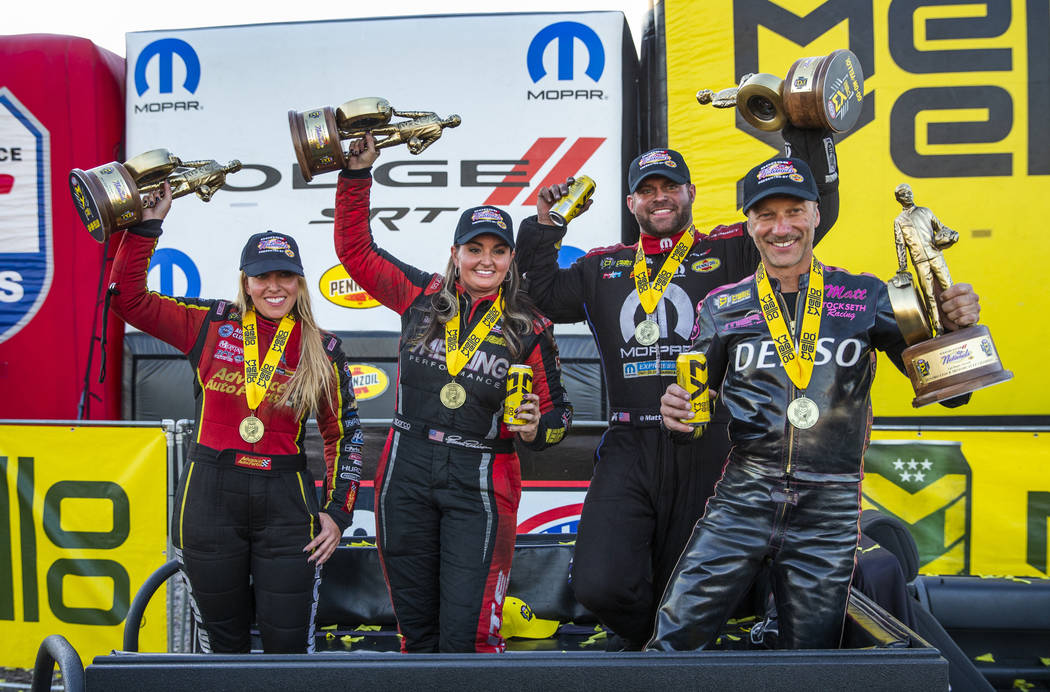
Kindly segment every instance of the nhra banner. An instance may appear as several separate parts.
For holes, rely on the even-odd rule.
[[[433,111],[443,118],[458,113],[463,121],[416,157],[404,145],[383,149],[373,169],[372,228],[377,244],[400,259],[427,271],[444,272],[458,215],[468,207],[489,203],[508,210],[517,223],[535,212],[537,189],[585,172],[598,183],[594,206],[573,228],[562,258],[569,261],[586,249],[618,242],[624,206],[621,178],[635,145],[625,153],[625,123],[633,121],[637,59],[622,12],[590,12],[557,14],[463,15],[280,24],[133,33],[127,35],[127,149],[129,156],[162,146],[183,159],[240,160],[244,165],[208,205],[192,197],[175,201],[149,272],[149,286],[166,294],[232,298],[236,291],[237,261],[245,238],[268,228],[292,234],[301,248],[308,281],[325,299],[313,301],[320,323],[330,329],[401,331],[399,316],[381,306],[344,273],[334,253],[332,240],[336,172],[322,173],[306,184],[298,170],[286,114],[371,96],[386,98],[396,110]]]
[[[959,232],[959,243],[944,253],[954,280],[973,283],[982,303],[981,321],[990,328],[1005,367],[1015,373],[1014,380],[976,393],[968,407],[951,410],[929,405],[920,415],[1039,416],[1050,414],[1045,357],[1050,328],[1031,286],[1040,284],[1033,271],[1050,264],[1050,247],[1042,228],[1050,210],[1050,88],[1050,4],[1042,0],[832,0],[664,0],[669,145],[683,151],[698,187],[695,216],[699,228],[739,220],[738,182],[749,168],[776,153],[735,112],[697,105],[695,94],[701,87],[717,90],[735,85],[743,74],[765,72],[783,78],[795,60],[847,47],[857,55],[863,68],[865,95],[861,120],[838,144],[842,208],[836,226],[816,250],[822,262],[889,279],[897,269],[892,223],[901,209],[893,194],[898,183],[910,183],[917,205],[930,208],[943,223]],[[914,416],[910,384],[886,361],[873,393],[875,416]]]
[[[163,429],[138,428],[0,425],[0,642],[0,667],[31,667],[42,639],[58,632],[67,638],[84,661],[122,647],[123,623],[133,595],[151,573],[166,562],[167,472],[167,443]],[[145,611],[139,643],[143,651],[166,651],[166,587],[162,586]]]

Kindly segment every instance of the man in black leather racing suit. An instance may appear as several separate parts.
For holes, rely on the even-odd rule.
[[[543,189],[537,199],[538,216],[523,220],[517,238],[517,262],[529,279],[529,292],[546,316],[557,323],[586,321],[599,350],[610,406],[610,425],[596,450],[594,471],[581,514],[571,578],[575,597],[619,637],[610,640],[610,649],[640,650],[650,636],[656,605],[675,563],[717,480],[728,448],[726,418],[718,409],[713,431],[697,445],[674,446],[660,430],[659,399],[668,384],[674,382],[676,354],[689,348],[697,303],[711,290],[751,274],[761,259],[740,222],[716,226],[705,233],[693,227],[692,206],[696,193],[687,165],[677,151],[656,148],[637,157],[628,168],[629,195],[626,201],[641,230],[638,246],[616,245],[592,250],[567,269],[558,269],[557,254],[567,229],[548,225],[547,210],[565,190]],[[832,227],[838,212],[838,170],[831,133],[788,127],[782,132],[788,148],[811,163],[820,181],[822,223],[815,233],[818,240]],[[654,281],[686,234],[693,241],[653,309],[642,304],[633,276],[639,246]],[[646,319],[658,325],[657,341],[643,345],[634,331]]]
[[[754,276],[711,292],[701,304],[692,350],[706,355],[709,381],[731,417],[729,429],[732,448],[720,481],[676,566],[657,613],[655,633],[647,648],[658,650],[696,650],[710,643],[765,561],[769,558],[780,625],[779,645],[785,648],[836,648],[840,640],[857,545],[863,454],[869,439],[875,349],[884,351],[903,372],[900,355],[906,345],[892,313],[885,284],[878,278],[823,266],[813,258],[814,229],[819,221],[818,192],[807,164],[799,159],[778,158],[753,168],[743,182],[747,228],[763,260]],[[663,423],[677,440],[689,440],[703,434],[680,421],[691,416],[690,402],[683,388],[672,384],[661,400]],[[948,329],[975,323],[980,310],[971,286],[958,283],[940,295]],[[969,396],[952,399],[951,406],[965,403]]]

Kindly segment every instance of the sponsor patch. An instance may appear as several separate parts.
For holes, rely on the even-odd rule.
[[[282,237],[269,236],[260,240],[257,247],[260,253],[278,252],[282,252],[289,257],[294,257],[295,255],[286,239]]]
[[[260,470],[272,470],[272,459],[268,457],[264,457],[241,454],[237,454],[235,460],[235,465],[242,467]]]
[[[730,322],[725,325],[726,331],[731,330],[748,328],[765,323],[761,314],[758,311],[750,313],[741,319]]]
[[[675,162],[666,150],[658,150],[647,153],[639,159],[638,166],[641,169],[651,165],[663,165],[672,168],[676,168],[677,164]]]
[[[501,213],[498,210],[490,208],[482,208],[477,210],[472,214],[471,223],[493,223],[503,230],[506,230],[506,224]]]
[[[720,259],[711,257],[696,261],[691,266],[692,271],[699,273],[708,273],[716,270],[720,267],[721,263]]]
[[[607,272],[602,274],[602,279],[611,279],[618,278],[622,276],[622,271],[616,271],[612,272]]]
[[[782,159],[772,161],[762,166],[759,170],[756,176],[758,183],[763,183],[773,179],[786,177],[801,183],[803,179],[791,161]]]
[[[233,333],[234,329],[232,325],[228,324],[222,324],[218,330],[218,334],[222,337],[226,338],[230,337]]]
[[[745,301],[751,298],[752,292],[750,288],[745,289],[733,294],[725,293],[720,294],[715,297],[714,305],[717,310],[722,310]]]
[[[613,412],[611,416],[611,421],[621,423],[630,423],[631,419],[631,414],[628,412]]]

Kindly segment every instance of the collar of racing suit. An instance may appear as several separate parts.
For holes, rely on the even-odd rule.
[[[695,233],[695,227],[691,224],[689,228],[679,232],[668,238],[662,238],[650,235],[643,232],[640,233],[640,240],[642,243],[643,251],[646,255],[667,253],[671,251],[675,245],[687,230]]]

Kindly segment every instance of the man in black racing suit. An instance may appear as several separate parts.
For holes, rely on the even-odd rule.
[[[893,314],[885,284],[880,279],[821,265],[813,256],[814,229],[818,221],[817,188],[805,161],[781,157],[754,167],[743,181],[748,230],[763,258],[756,275],[712,292],[702,302],[692,349],[707,356],[708,385],[719,390],[719,400],[731,417],[729,429],[733,446],[722,477],[674,571],[660,606],[650,650],[696,650],[711,641],[768,558],[780,627],[778,643],[783,648],[836,648],[840,640],[857,544],[863,455],[869,439],[875,349],[883,350],[902,372],[901,352],[907,347]],[[948,329],[977,322],[980,307],[970,285],[957,284],[939,297]],[[680,422],[692,414],[686,390],[672,384],[662,399],[663,422],[677,439],[690,440],[703,433]],[[950,400],[947,405],[965,404],[969,395]]]
[[[549,224],[547,211],[564,189],[542,189],[537,203],[538,216],[523,220],[517,239],[517,258],[536,303],[553,322],[587,322],[599,350],[611,408],[610,425],[596,450],[594,472],[582,510],[571,577],[576,598],[620,637],[610,641],[610,648],[640,649],[649,638],[657,602],[678,557],[719,476],[728,447],[725,416],[718,410],[711,431],[699,444],[682,447],[670,444],[659,428],[659,400],[667,385],[675,380],[676,354],[689,348],[697,303],[712,289],[750,275],[761,259],[741,222],[718,226],[705,235],[694,229],[691,210],[696,191],[680,153],[659,148],[640,155],[630,164],[628,206],[638,222],[645,261],[654,278],[686,232],[694,239],[653,310],[643,307],[633,277],[637,246],[616,245],[593,250],[566,269],[557,269],[557,253],[566,230]],[[838,178],[834,144],[830,133],[787,127],[783,133],[789,149],[810,162],[819,177],[822,223],[815,233],[817,241],[831,228],[838,214]],[[635,327],[647,319],[658,325],[658,340],[647,345],[639,343]]]

